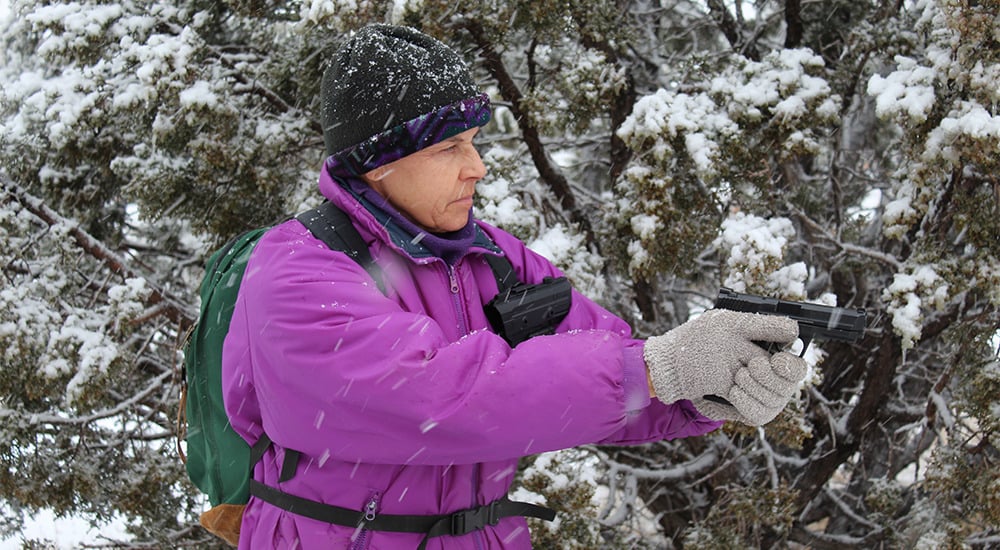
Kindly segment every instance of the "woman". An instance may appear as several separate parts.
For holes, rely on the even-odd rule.
[[[357,263],[326,247],[295,219],[274,228],[261,239],[250,259],[224,350],[223,383],[227,411],[237,432],[253,445],[265,432],[272,442],[253,474],[260,487],[244,512],[240,548],[530,549],[525,516],[549,517],[544,509],[510,502],[506,497],[520,456],[590,443],[625,445],[706,434],[730,419],[761,425],[779,414],[805,372],[803,361],[787,353],[768,354],[752,341],[792,342],[798,326],[783,318],[713,311],[648,342],[631,338],[628,324],[573,290],[570,309],[551,335],[534,337],[513,347],[491,330],[483,307],[499,290],[486,256],[506,256],[521,283],[536,284],[561,272],[514,237],[472,217],[474,187],[486,171],[472,141],[491,116],[488,98],[479,92],[460,56],[439,42],[410,28],[375,25],[360,30],[343,45],[327,70],[322,87],[324,135],[329,157],[319,177],[320,193],[349,215],[385,276],[385,293]],[[284,501],[267,496],[269,491],[293,497]]]

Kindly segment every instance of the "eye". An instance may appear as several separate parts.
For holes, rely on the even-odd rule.
[[[447,144],[444,144],[441,148],[437,149],[437,153],[449,154],[457,152],[459,149],[459,144],[452,142],[447,142]]]

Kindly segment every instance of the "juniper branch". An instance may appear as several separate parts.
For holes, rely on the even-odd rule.
[[[102,242],[85,231],[74,220],[64,217],[46,205],[43,200],[33,195],[16,183],[4,176],[0,176],[0,180],[5,194],[17,202],[49,226],[65,226],[70,228],[68,232],[80,249],[101,262],[114,273],[118,274],[125,278],[135,278],[142,277],[151,290],[145,299],[147,312],[154,311],[176,323],[182,332],[195,323],[196,314],[182,301],[166,292],[158,285],[130,268],[124,258],[109,248]]]

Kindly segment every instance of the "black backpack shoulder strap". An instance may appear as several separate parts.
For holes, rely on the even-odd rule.
[[[315,236],[322,241],[332,250],[340,251],[345,253],[363,267],[375,281],[381,292],[386,293],[381,270],[372,258],[368,247],[352,223],[348,215],[328,200],[317,207],[301,213],[295,217]]]
[[[490,265],[497,283],[498,293],[499,294],[509,290],[519,282],[513,267],[508,258],[504,254],[503,256],[490,254],[484,254],[485,261]]]

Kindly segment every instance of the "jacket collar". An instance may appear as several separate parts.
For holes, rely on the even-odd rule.
[[[397,220],[384,206],[377,204],[362,193],[356,192],[357,184],[351,186],[348,177],[334,176],[325,165],[319,177],[319,189],[325,197],[336,204],[376,237],[405,255],[420,263],[439,259],[453,265],[468,253],[472,251],[502,254],[501,250],[482,230],[475,219],[470,219],[469,230],[472,234],[465,245],[456,250],[447,257],[442,257],[433,246],[428,246],[426,233],[414,234],[413,230]]]

